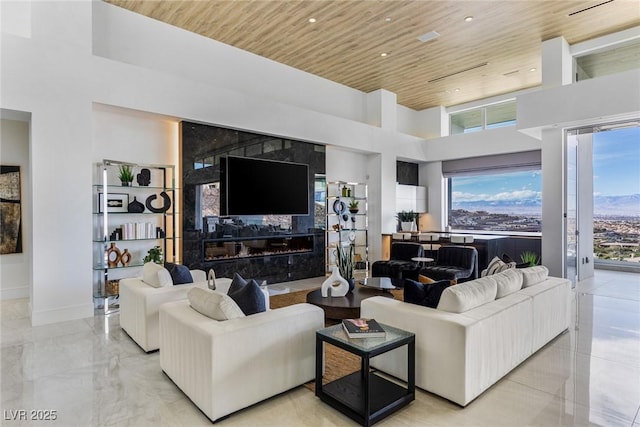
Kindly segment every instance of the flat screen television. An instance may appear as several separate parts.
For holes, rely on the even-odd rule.
[[[309,190],[308,165],[303,164],[233,156],[221,157],[220,172],[220,214],[224,216],[255,215],[309,215]]]

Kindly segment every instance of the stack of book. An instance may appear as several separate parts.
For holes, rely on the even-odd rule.
[[[372,319],[365,319],[359,318],[357,319],[343,319],[342,324],[344,329],[349,338],[382,338],[386,335],[384,330],[376,320]]]

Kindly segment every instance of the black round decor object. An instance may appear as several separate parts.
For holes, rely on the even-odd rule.
[[[145,206],[140,202],[136,200],[136,197],[134,197],[134,200],[128,205],[127,210],[130,213],[140,213],[144,212],[145,208]]]
[[[148,210],[154,213],[163,213],[169,210],[171,206],[171,200],[169,196],[166,192],[162,191],[159,195],[163,198],[164,202],[163,206],[160,208],[156,208],[152,206],[152,202],[158,197],[155,193],[147,198],[145,204]]]

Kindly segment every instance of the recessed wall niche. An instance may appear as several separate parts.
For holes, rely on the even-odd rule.
[[[181,156],[183,197],[181,210],[183,219],[183,263],[189,267],[207,270],[212,267],[218,277],[232,277],[236,271],[244,277],[275,283],[324,275],[324,223],[317,220],[319,214],[314,195],[316,179],[323,179],[325,172],[325,146],[273,136],[183,121],[180,126],[181,138]],[[309,199],[309,214],[292,216],[286,215],[275,216],[261,215],[220,217],[219,203],[220,163],[224,156],[237,156],[304,164],[308,165]],[[270,184],[286,192],[288,182],[274,182]],[[260,180],[264,178],[253,175],[251,170],[246,170],[246,179]],[[319,215],[324,218],[324,211]]]

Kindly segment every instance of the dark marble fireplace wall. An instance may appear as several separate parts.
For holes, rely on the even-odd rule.
[[[214,126],[182,121],[181,126],[182,196],[182,208],[183,263],[191,268],[214,268],[217,275],[222,277],[231,271],[248,270],[251,279],[266,275],[272,280],[284,281],[296,278],[320,276],[324,274],[324,231],[314,229],[314,175],[325,173],[325,146],[315,144]],[[212,237],[202,229],[200,212],[196,212],[196,192],[199,185],[219,181],[220,157],[230,155],[309,164],[309,216],[293,216],[291,234],[302,234],[317,233],[314,253],[297,255],[293,262],[299,263],[307,272],[288,273],[286,268],[282,270],[282,278],[274,276],[273,268],[261,274],[261,265],[270,264],[278,264],[276,260],[259,259],[245,260],[241,263],[230,261],[214,263],[205,263],[203,259],[203,241]],[[286,191],[286,182],[272,184],[280,186]],[[200,167],[203,162],[207,167]]]

